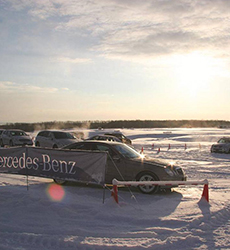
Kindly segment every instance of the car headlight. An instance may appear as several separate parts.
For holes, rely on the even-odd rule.
[[[174,172],[169,168],[168,167],[164,167],[165,170],[168,175],[173,176],[174,176]]]

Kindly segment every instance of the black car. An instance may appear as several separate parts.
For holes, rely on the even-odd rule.
[[[212,145],[211,148],[211,153],[230,153],[230,137],[224,137],[220,139],[220,141],[219,139],[217,143]]]
[[[122,140],[120,141],[129,145],[133,144],[132,143],[132,141],[127,137],[125,135],[118,131],[118,132],[105,133],[105,135],[115,136],[116,137],[120,140]]]
[[[115,142],[93,141],[82,141],[64,147],[64,149],[75,150],[105,151],[108,152],[107,166],[106,171],[105,177],[105,181],[107,184],[111,184],[113,179],[129,181],[158,181],[156,180],[165,181],[181,181],[186,180],[185,174],[182,168],[178,166],[173,165],[169,163],[161,161],[157,159],[148,159],[129,146],[123,143]],[[159,189],[159,186],[139,186],[140,191],[147,194],[154,193]],[[170,188],[172,187],[167,186],[161,188]]]
[[[121,142],[122,142],[121,140],[114,136],[108,135],[95,135],[91,137],[86,140],[95,140],[106,141]]]

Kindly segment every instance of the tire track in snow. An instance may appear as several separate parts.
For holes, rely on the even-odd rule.
[[[9,250],[10,249],[23,249],[34,250],[47,249],[45,250],[52,249],[66,249],[64,250],[71,249],[84,249],[81,245],[82,240],[85,240],[81,237],[75,237],[73,241],[69,236],[57,235],[46,235],[42,234],[24,233],[0,233],[0,249],[9,249],[6,247],[10,246]],[[19,245],[22,248],[18,248]]]

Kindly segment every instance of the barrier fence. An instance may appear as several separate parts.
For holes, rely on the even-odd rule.
[[[163,147],[164,151],[166,148],[169,152],[170,149],[182,149],[187,150],[188,148],[188,147],[187,143],[183,144],[170,144],[170,143],[166,145],[152,144],[151,147],[152,150],[156,150],[158,154],[159,152],[160,154],[160,152]],[[190,144],[190,148],[199,148],[201,151],[202,147],[200,143],[196,146],[192,145],[192,147]],[[143,154],[144,152],[144,148],[142,145],[140,153]]]
[[[204,185],[202,194],[201,199],[205,199],[208,203],[209,201],[209,200],[208,179],[198,181],[194,180],[190,181],[119,181],[115,179],[113,179],[112,184],[113,184],[112,195],[117,204],[118,202],[119,204],[118,197],[118,186],[127,186],[125,187],[136,186],[144,185],[151,186],[153,185],[158,186],[173,186],[177,185],[179,186],[184,185],[182,186],[200,185]]]

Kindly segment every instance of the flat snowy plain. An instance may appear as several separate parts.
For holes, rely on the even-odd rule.
[[[230,129],[207,129],[121,129],[120,131],[132,139],[134,147],[139,151],[143,150],[147,156],[174,161],[183,167],[189,180],[198,180],[209,179],[209,196],[210,202],[203,201],[199,202],[204,186],[192,186],[175,188],[171,193],[160,193],[153,195],[143,195],[133,188],[131,193],[128,189],[119,188],[119,204],[116,204],[111,195],[110,190],[106,189],[103,204],[103,189],[84,185],[71,184],[64,186],[58,193],[53,190],[53,181],[49,179],[30,177],[28,179],[24,176],[0,174],[0,250],[67,250],[71,249],[84,250],[103,250],[128,249],[132,250],[149,249],[179,250],[194,249],[230,249],[230,197],[229,193],[230,173],[230,155],[224,154],[210,154],[210,145],[223,136],[230,136]],[[106,131],[89,130],[83,130],[85,137]],[[64,194],[58,201],[51,197],[56,194]]]

